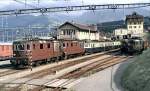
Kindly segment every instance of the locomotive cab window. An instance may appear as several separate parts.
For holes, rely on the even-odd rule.
[[[24,45],[19,44],[18,46],[18,50],[24,50]]]
[[[43,44],[40,44],[40,49],[43,49]]]
[[[33,49],[35,49],[35,44],[33,44]]]
[[[27,44],[27,50],[30,50],[30,46],[31,45]]]
[[[71,43],[71,48],[73,45],[73,43]]]
[[[13,50],[16,50],[14,51],[19,50],[24,50],[25,48],[23,44],[22,45],[20,44],[14,44],[13,46]]]
[[[48,43],[47,46],[47,48],[50,48],[50,43]]]
[[[67,48],[69,46],[68,42],[67,44]]]

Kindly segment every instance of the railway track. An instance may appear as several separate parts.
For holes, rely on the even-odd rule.
[[[60,88],[63,89],[63,86],[67,85],[75,81],[84,74],[92,70],[92,69],[96,69],[97,68],[101,69],[101,70],[106,68],[107,67],[109,67],[118,63],[118,62],[122,62],[117,60],[119,60],[122,59],[123,61],[123,57],[116,57],[115,55],[115,57],[111,57],[103,59],[103,61],[101,60],[97,60],[99,61],[94,62],[91,64],[86,65],[74,71],[64,75],[60,77],[58,77],[58,79],[51,82],[51,84],[58,82],[62,79],[70,79],[65,82],[59,85],[58,88],[52,90],[60,91],[59,90]],[[38,87],[31,90],[28,91],[41,91],[41,89],[45,88],[42,86],[43,87]],[[111,60],[113,59],[111,58],[114,58],[113,61],[109,61]],[[129,57],[125,57],[124,59],[128,58]],[[109,64],[112,63],[114,64]],[[106,67],[102,67],[105,66],[106,66]],[[108,64],[110,65],[107,65]]]
[[[97,55],[87,58],[86,58],[79,60],[72,61],[68,63],[61,65],[60,65],[50,68],[43,70],[40,71],[26,76],[22,77],[23,78],[31,78],[27,81],[24,83],[27,83],[29,81],[33,80],[34,79],[40,78],[47,75],[53,74],[57,71],[64,69],[68,67],[72,67],[71,66],[79,64],[92,59],[97,58],[101,56],[103,56],[107,54],[108,53],[105,54]],[[20,91],[16,88],[18,88],[22,85],[18,85],[20,86],[15,87],[8,91]],[[34,90],[35,91],[38,89]]]
[[[80,60],[76,60],[68,63],[56,66],[51,68],[45,69],[35,73],[25,76],[26,77],[36,78],[40,78],[46,75],[49,75],[57,73],[56,72],[61,70],[72,66],[75,65],[79,64],[92,59],[97,58],[101,56],[104,56],[102,55],[97,55],[89,58],[85,58]]]
[[[53,74],[55,74],[55,72],[66,68],[74,65],[79,64],[86,61],[99,57],[110,53],[107,52],[106,53],[92,56],[93,57],[89,57],[78,60],[72,61],[65,64],[54,66],[54,67],[42,70],[29,75],[24,76],[23,78],[28,77],[32,78],[27,81],[32,81],[30,80],[43,77],[46,75]],[[14,87],[9,90],[10,91],[20,91],[18,90],[20,86],[21,85]],[[11,72],[10,73],[11,75]]]
[[[68,79],[68,80],[60,84],[55,88],[51,91],[62,91],[62,89],[64,89],[66,85],[70,84],[77,80],[81,77],[86,76],[84,75],[88,73],[89,72],[93,72],[91,71],[97,72],[107,68],[114,65],[126,60],[127,59],[130,57],[111,57],[113,58],[109,58],[102,61],[93,62],[93,63],[82,67],[82,68],[79,69],[64,75],[58,78],[59,79],[52,83],[55,83],[61,80],[62,79]],[[33,91],[35,91],[34,89]]]
[[[56,72],[61,70],[72,66],[75,65],[85,62],[92,59],[97,58],[101,56],[103,56],[107,54],[110,54],[114,52],[115,54],[116,50],[113,51],[107,51],[103,54],[96,55],[84,58],[77,60],[72,61],[64,64],[62,64],[49,68],[36,72],[32,74],[27,75],[21,78],[29,77],[27,78],[30,78],[35,79],[43,77],[46,75],[52,75],[56,73]]]
[[[0,65],[0,77],[2,77],[8,75],[17,73],[21,71],[21,70],[14,69],[11,65],[12,64],[3,64],[5,65]]]
[[[17,73],[21,72],[21,70],[17,70],[9,69],[9,70],[1,72],[0,73],[0,77],[2,77],[8,75]]]

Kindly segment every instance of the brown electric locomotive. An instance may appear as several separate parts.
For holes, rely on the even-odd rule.
[[[73,56],[82,55],[84,54],[85,50],[84,51],[84,46],[82,41],[74,40],[61,40],[43,39],[36,38],[32,39],[27,39],[16,41],[13,42],[13,59],[10,61],[12,65],[17,66],[27,66],[38,65],[42,63],[50,62],[54,61],[68,58]]]

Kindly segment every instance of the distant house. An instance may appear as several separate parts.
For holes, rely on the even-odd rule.
[[[97,30],[96,26],[92,25],[86,25],[74,23],[69,22],[65,22],[65,23],[60,26],[59,26],[58,30],[58,34],[57,38],[60,39],[70,39],[85,40],[99,40],[99,34]]]
[[[119,39],[123,39],[127,38],[128,32],[128,30],[126,29],[121,28],[119,29],[115,29],[113,33],[116,38]]]
[[[132,36],[142,37],[144,32],[144,25],[143,27],[144,21],[144,17],[143,16],[138,14],[135,12],[131,15],[127,15],[126,18],[127,27],[128,33],[129,34]]]

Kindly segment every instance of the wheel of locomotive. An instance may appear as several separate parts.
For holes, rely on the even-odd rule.
[[[48,64],[47,59],[45,59],[41,62],[44,64],[47,64],[47,62]]]
[[[39,66],[40,65],[40,61],[34,62],[35,64],[35,66]]]
[[[55,63],[56,62],[60,61],[60,56],[56,57]]]
[[[68,59],[68,54],[67,56],[64,52],[62,56],[64,60]]]
[[[59,61],[63,60],[63,57],[61,56],[59,56]]]

